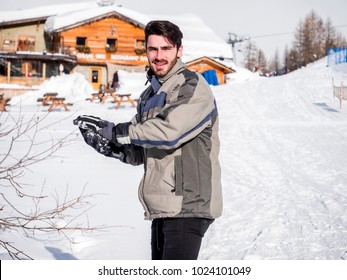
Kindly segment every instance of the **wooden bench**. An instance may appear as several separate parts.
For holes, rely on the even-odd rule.
[[[0,94],[0,111],[3,112],[7,111],[6,108],[6,106],[10,106],[9,104],[9,100],[10,102],[11,98],[6,98],[5,99],[4,94]]]
[[[136,105],[135,100],[131,98],[131,94],[116,94],[116,98],[117,96],[115,103],[116,103],[116,107],[114,108],[119,109],[119,107],[120,107],[122,103],[126,103],[127,102],[131,103],[132,107],[136,107]]]
[[[112,98],[114,103],[115,102],[116,102],[117,97],[116,96],[114,89],[107,89],[109,90],[105,90],[94,93],[91,94],[91,98],[89,98],[85,99],[91,101],[89,102],[93,102],[97,100],[98,100],[103,104],[105,103],[108,98]]]
[[[70,106],[74,105],[70,103],[65,103],[65,98],[55,98],[51,99],[51,101],[52,102],[48,110],[50,112],[51,112],[55,109],[61,107],[62,107],[66,110],[64,111],[69,111],[68,107],[66,106]]]
[[[47,93],[45,94],[44,94],[43,98],[39,98],[38,97],[37,102],[41,102],[43,106],[47,106],[50,105],[52,100],[57,97],[58,93]]]
[[[98,100],[100,101],[102,94],[102,92],[96,92],[91,94],[91,98],[87,98],[86,100],[89,100],[91,102]]]
[[[114,90],[113,89],[110,89],[103,91],[101,96],[100,101],[103,105],[108,98],[112,98],[114,103],[117,102],[117,97]]]

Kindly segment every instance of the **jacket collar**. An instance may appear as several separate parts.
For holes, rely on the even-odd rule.
[[[151,68],[147,72],[147,77],[148,81],[152,81],[153,76],[155,76],[155,77],[158,82],[162,85],[164,83],[172,76],[180,70],[180,69],[185,68],[185,65],[180,58],[179,58],[174,66],[165,76],[158,78],[158,76],[157,78]]]

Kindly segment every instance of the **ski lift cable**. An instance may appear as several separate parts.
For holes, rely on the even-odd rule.
[[[271,37],[280,36],[292,34],[295,32],[282,32],[280,33],[266,34],[254,36],[249,36],[252,38],[260,38]],[[347,24],[341,24],[343,25],[339,25],[333,26],[334,28],[347,27]]]
[[[265,34],[263,35],[251,36],[251,38],[260,38],[269,37],[280,36],[284,35],[293,34],[293,32],[283,32],[281,33]]]

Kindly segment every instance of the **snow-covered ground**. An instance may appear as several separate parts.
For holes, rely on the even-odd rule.
[[[222,217],[216,220],[204,238],[199,259],[284,259],[347,259],[347,103],[340,110],[338,100],[332,97],[332,76],[337,84],[343,79],[347,85],[347,64],[326,68],[326,60],[321,60],[305,68],[284,76],[272,78],[262,78],[245,70],[232,75],[228,85],[213,87],[220,114],[220,125],[222,178],[224,195],[224,212]],[[39,193],[44,185],[44,193],[50,195],[57,193],[63,198],[68,191],[68,196],[76,196],[82,192],[95,195],[91,201],[94,205],[88,212],[88,216],[82,215],[78,220],[91,225],[110,225],[107,230],[85,233],[77,231],[67,233],[73,244],[60,235],[53,233],[48,234],[38,233],[34,236],[25,236],[21,230],[1,231],[1,239],[12,243],[35,259],[95,259],[150,259],[150,222],[143,221],[143,211],[137,199],[137,186],[142,174],[142,167],[132,167],[98,154],[84,143],[72,120],[80,114],[89,114],[117,122],[128,121],[136,111],[126,104],[116,111],[112,102],[103,104],[84,101],[92,91],[80,75],[74,75],[55,78],[43,85],[41,91],[13,98],[9,113],[3,113],[0,117],[1,126],[10,125],[10,119],[3,123],[8,114],[28,118],[35,114],[40,117],[47,115],[47,108],[39,106],[35,99],[45,91],[57,91],[74,104],[69,112],[58,110],[49,114],[42,124],[55,123],[39,133],[39,141],[63,137],[72,132],[72,143],[60,149],[56,158],[34,165],[24,173],[21,181],[28,184],[24,189]],[[130,74],[123,72],[123,89],[138,95],[143,87],[146,75]],[[17,143],[14,156],[19,156],[27,147],[27,143]],[[8,148],[8,141],[3,141],[0,146],[0,154],[4,154]],[[49,196],[41,207],[52,206],[56,201]],[[0,249],[0,259],[8,259],[5,250]],[[23,208],[28,207],[25,202],[18,198],[17,203]],[[3,216],[7,208],[2,209]]]

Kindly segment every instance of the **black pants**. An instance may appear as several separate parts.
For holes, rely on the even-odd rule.
[[[198,257],[202,239],[210,224],[214,221],[213,219],[195,218],[165,218],[161,219],[154,219],[151,228],[151,238],[152,260],[196,260]]]

